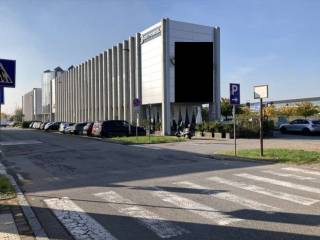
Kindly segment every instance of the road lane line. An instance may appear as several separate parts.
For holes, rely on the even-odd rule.
[[[19,145],[32,144],[39,144],[43,143],[41,141],[33,140],[26,140],[22,141],[0,141],[0,145],[5,146]]]
[[[23,176],[19,173],[16,174],[18,179],[22,182],[26,181],[25,180]]]
[[[206,191],[210,197],[217,198],[223,200],[229,201],[255,210],[262,211],[269,211],[273,212],[277,211],[281,211],[281,209],[276,207],[275,207],[262,203],[249,199],[242,197],[236,195],[228,192],[220,192],[210,193],[209,194],[210,190],[208,191],[205,186],[199,185],[192,182],[184,181],[180,182],[174,183],[180,186],[184,186],[192,189],[203,190],[204,194]]]
[[[286,173],[278,172],[270,170],[264,170],[266,171],[262,171],[262,172],[277,176],[286,177],[287,177],[299,180],[316,180],[315,178],[311,177],[302,176],[294,174]]]
[[[287,168],[281,168],[284,170],[296,172],[300,172],[302,173],[314,175],[320,176],[320,171],[315,171],[304,169],[289,167],[285,167]]]
[[[240,174],[235,174],[233,175],[237,176],[253,180],[272,184],[289,188],[296,189],[300,190],[315,193],[319,193],[320,195],[320,189],[318,188],[308,186],[299,184],[295,184],[290,182],[273,179],[262,177],[246,173],[242,173]]]
[[[159,198],[163,201],[167,202],[180,208],[201,216],[214,222],[219,225],[227,225],[236,222],[242,221],[243,219],[233,217],[229,215],[223,213],[218,210],[203,204],[195,202],[195,201],[185,198],[164,190],[158,187],[152,187],[155,191],[151,194]]]
[[[0,164],[0,175],[7,175],[7,172],[5,167],[1,162]]]
[[[89,239],[102,240],[116,240],[116,238],[101,225],[95,220],[87,214],[86,215],[85,211],[75,204],[74,202],[67,198],[53,198],[49,199],[45,199],[44,201],[46,204],[53,212],[58,219],[66,228],[68,230],[75,240],[85,240]]]
[[[122,196],[117,193],[113,191],[109,191],[107,192],[97,193],[93,195],[109,202],[116,203],[113,207],[121,213],[125,214],[137,220],[161,238],[169,238],[179,236],[190,232],[182,227],[174,225],[166,219],[162,218],[154,213],[139,206],[131,200],[123,198]]]
[[[281,192],[268,189],[254,185],[248,184],[241,182],[232,181],[230,180],[218,177],[209,177],[208,180],[223,184],[225,184],[233,187],[238,188],[257,193],[284,200],[290,201],[295,203],[304,205],[308,206],[316,203],[320,201],[315,199],[300,196]]]

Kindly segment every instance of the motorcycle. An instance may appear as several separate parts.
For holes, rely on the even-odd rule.
[[[186,138],[191,139],[193,134],[192,135],[192,131],[191,131],[189,126],[187,127],[182,130],[180,129],[182,128],[179,128],[175,135],[178,137],[188,137]]]

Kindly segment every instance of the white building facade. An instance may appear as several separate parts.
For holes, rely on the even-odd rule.
[[[59,76],[65,71],[59,67],[57,67],[53,70],[47,70],[43,72],[42,77],[42,121],[46,122],[49,121],[54,121],[55,119],[56,103],[56,97],[55,88],[56,86],[55,79]]]
[[[125,120],[133,124],[137,122],[141,124],[143,120],[150,120],[160,126],[163,134],[171,134],[173,122],[185,121],[190,122],[197,113],[197,109],[204,104],[209,104],[210,120],[220,119],[220,31],[218,27],[211,27],[175,21],[163,18],[160,22],[120,43],[116,44],[112,47],[63,73],[55,78],[55,120],[74,122],[113,120]],[[206,75],[200,70],[198,78],[192,71],[192,66],[185,70],[191,70],[192,78],[186,78],[184,86],[181,82],[185,76],[183,70],[176,71],[176,67],[180,69],[184,58],[188,58],[189,64],[193,62],[201,69],[201,65],[196,63],[203,61],[204,65],[209,65],[209,71]],[[206,45],[210,52],[204,61],[201,56],[196,54],[196,59],[192,59],[193,56],[188,56],[188,48],[183,52],[176,50],[181,49],[182,43],[196,43],[190,46],[192,50],[197,49],[197,44]],[[140,99],[141,107],[136,109],[133,105],[134,99]],[[204,94],[192,92],[191,88],[204,90]],[[210,80],[205,82],[201,83],[204,78]],[[201,89],[197,84],[202,84]],[[179,52],[180,56],[174,56]],[[201,97],[193,97],[197,94]],[[200,95],[208,95],[204,98]],[[184,91],[188,92],[187,96]],[[187,57],[183,57],[185,53]]]
[[[23,120],[26,121],[41,121],[42,119],[42,89],[40,88],[34,88],[34,89],[27,93],[22,97],[22,102]]]

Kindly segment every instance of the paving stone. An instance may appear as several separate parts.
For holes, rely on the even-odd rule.
[[[21,240],[20,236],[19,235],[13,218],[11,214],[0,214],[0,239],[3,240]]]

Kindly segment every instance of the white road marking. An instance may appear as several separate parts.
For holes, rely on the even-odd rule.
[[[307,174],[315,175],[320,176],[320,171],[315,171],[304,169],[289,167],[285,167],[287,168],[281,168],[288,171],[290,171],[299,172]]]
[[[169,238],[178,236],[182,235],[186,233],[191,233],[187,230],[182,228],[171,223],[167,220],[159,216],[154,213],[139,206],[131,200],[123,198],[122,196],[117,193],[113,191],[109,191],[107,192],[97,193],[93,195],[111,203],[117,203],[111,207],[117,209],[121,213],[125,214],[136,219],[137,220],[161,238]]]
[[[320,201],[320,200],[313,199],[291,194],[281,192],[268,189],[254,185],[252,185],[240,182],[233,181],[226,179],[218,177],[211,177],[207,179],[218,183],[219,183],[228,185],[234,187],[254,192],[265,195],[284,200],[290,201],[295,203],[309,206]]]
[[[242,219],[233,217],[229,215],[223,213],[213,208],[200,203],[194,202],[194,201],[177,195],[169,192],[165,191],[158,187],[151,187],[156,191],[152,193],[154,196],[158,197],[163,201],[168,202],[171,204],[195,214],[200,215],[200,216],[213,221],[214,222],[219,225],[227,225],[236,222],[244,220]]]
[[[311,177],[302,176],[294,174],[287,173],[277,172],[270,170],[264,170],[266,171],[262,171],[262,172],[274,175],[276,176],[287,177],[299,180],[316,180],[315,178]]]
[[[83,209],[76,205],[74,202],[67,198],[52,198],[50,199],[45,199],[44,201],[49,208],[50,208],[59,220],[66,228],[71,234],[75,240],[84,240],[88,239],[103,240],[116,240],[116,238],[101,225],[95,220],[85,213]]]
[[[273,211],[273,212],[277,211],[281,211],[281,209],[276,207],[275,207],[249,199],[241,197],[231,193],[227,192],[218,192],[214,193],[209,193],[210,198],[211,197],[236,203],[243,206],[248,207],[255,210],[262,211]],[[208,191],[205,186],[199,185],[191,182],[185,181],[174,183],[180,186],[185,186],[190,188],[199,190],[203,190],[203,192],[208,192]]]
[[[1,162],[0,164],[0,175],[7,175],[7,172],[5,167]]]
[[[42,142],[35,140],[26,140],[22,141],[0,141],[0,145],[5,146],[18,145],[33,144],[38,144],[42,143]]]
[[[140,145],[131,145],[134,147],[144,148],[147,149],[159,150],[162,148],[154,146]]]
[[[24,182],[22,181],[25,181],[24,177],[19,173],[17,173],[17,177],[20,181]]]
[[[299,184],[295,184],[290,182],[273,179],[262,177],[250,174],[244,173],[240,174],[234,174],[237,176],[253,180],[263,182],[272,184],[289,188],[297,189],[300,190],[315,193],[319,193],[320,195],[320,189],[318,188],[308,186]]]

